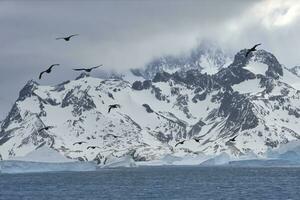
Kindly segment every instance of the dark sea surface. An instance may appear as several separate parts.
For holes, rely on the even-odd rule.
[[[284,200],[289,199],[300,200],[300,168],[244,168],[222,167],[145,167],[133,168],[105,169],[94,172],[68,172],[17,174],[0,174],[0,200],[15,200],[19,199],[26,200],[69,200],[77,199],[82,200],[105,199],[126,199],[130,200],[143,199],[181,199],[186,200],[211,199],[215,200],[222,199],[262,199],[266,200],[273,199]]]

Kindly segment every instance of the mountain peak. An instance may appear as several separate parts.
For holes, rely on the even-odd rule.
[[[199,70],[204,73],[210,74],[214,74],[218,72],[221,68],[226,67],[232,62],[232,55],[224,50],[214,42],[208,40],[204,40],[197,46],[193,49],[185,54],[175,55],[169,55],[156,58],[152,60],[146,65],[144,69],[133,70],[133,73],[138,76],[142,76],[146,79],[153,79],[155,75],[159,72],[164,71],[170,73],[174,73],[178,71],[187,71],[193,69]]]
[[[33,80],[29,80],[21,90],[19,93],[19,97],[18,100],[23,100],[27,97],[31,96],[33,91],[36,89],[39,84]]]
[[[248,50],[244,49],[240,51],[235,55],[233,63],[228,67],[231,68],[237,68],[235,67],[247,69],[249,71],[255,74],[261,73],[259,74],[276,79],[283,75],[283,69],[281,65],[273,54],[269,52],[262,49],[252,52],[246,57],[245,57]],[[266,68],[264,69],[257,69],[259,68]],[[266,66],[262,66],[261,64],[265,65]]]

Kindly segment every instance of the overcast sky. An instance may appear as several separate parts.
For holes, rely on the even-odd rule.
[[[242,0],[177,1],[173,0],[111,1],[39,1],[35,0],[19,1],[0,1],[0,119],[3,119],[16,99],[19,91],[29,79],[37,80],[38,73],[53,63],[61,63],[60,70],[56,70],[39,83],[54,85],[68,79],[72,79],[78,75],[70,70],[75,67],[92,66],[104,64],[106,70],[112,69],[121,71],[134,67],[141,67],[155,57],[167,54],[177,54],[188,51],[195,46],[204,38],[216,41],[222,46],[237,51],[259,42],[263,43],[263,48],[275,54],[281,63],[290,67],[300,64],[299,48],[300,44],[300,0],[270,0],[262,1]],[[54,38],[70,34],[80,34],[69,43]]]

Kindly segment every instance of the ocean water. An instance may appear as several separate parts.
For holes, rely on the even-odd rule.
[[[259,199],[268,200],[273,199],[284,200],[289,199],[300,200],[300,168],[261,168],[203,167],[138,167],[140,168],[107,169],[94,172],[71,172],[49,173],[13,174],[0,174],[0,200],[16,200],[20,199],[25,200],[70,200],[77,199],[81,200],[106,199],[126,199],[130,200],[143,199],[171,199],[194,200],[203,199],[207,200],[230,199]]]

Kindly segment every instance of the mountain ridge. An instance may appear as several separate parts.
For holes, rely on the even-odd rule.
[[[295,76],[279,64],[275,56],[263,50],[258,50],[245,58],[245,49],[236,54],[232,63],[227,67],[214,74],[201,73],[199,69],[192,69],[170,73],[164,71],[156,73],[152,80],[137,81],[132,84],[126,81],[118,79],[101,79],[82,74],[74,80],[65,82],[54,86],[43,86],[31,80],[22,89],[17,100],[6,118],[1,124],[0,139],[0,152],[3,159],[20,156],[44,145],[50,146],[68,158],[77,159],[83,161],[96,160],[98,164],[103,165],[105,158],[111,156],[131,155],[135,161],[149,161],[161,158],[170,154],[175,156],[196,155],[200,152],[210,155],[215,155],[225,152],[232,156],[238,157],[252,152],[262,157],[269,148],[275,148],[289,141],[300,139],[300,133],[298,128],[300,121],[300,92],[297,84],[292,86],[291,77],[299,81]],[[109,104],[119,103],[122,107],[107,114]],[[40,128],[50,125],[55,126],[52,130],[38,132]],[[78,141],[86,141],[84,145],[72,145]],[[87,149],[88,144],[100,147],[95,149]],[[175,146],[176,142],[186,140],[182,145]],[[229,142],[231,138],[237,136],[236,142]],[[198,143],[194,138],[200,139]]]

